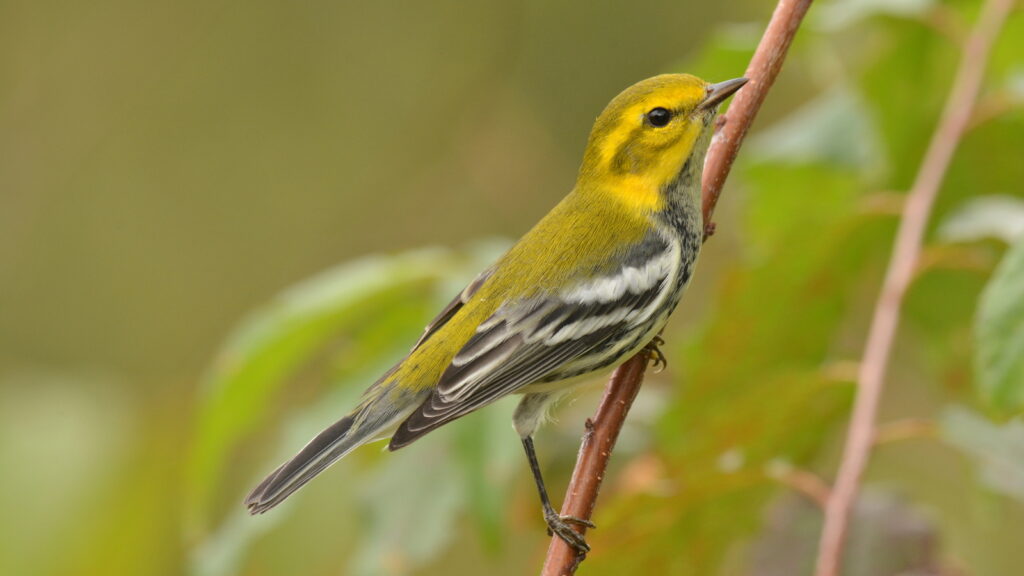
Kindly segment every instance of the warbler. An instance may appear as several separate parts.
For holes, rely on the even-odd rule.
[[[279,467],[250,493],[245,502],[252,515],[274,507],[338,459],[364,443],[390,436],[389,450],[405,447],[429,432],[511,393],[524,395],[513,415],[513,425],[523,444],[539,493],[548,529],[581,553],[590,549],[583,537],[572,525],[593,525],[582,519],[559,516],[549,501],[531,438],[552,403],[585,376],[611,368],[644,348],[655,339],[677,304],[693,272],[702,243],[701,176],[719,105],[747,82],[744,77],[713,84],[687,74],[666,74],[643,80],[617,95],[598,117],[591,132],[574,188],[550,213],[453,299],[427,327],[408,355],[368,388],[354,410],[312,439],[296,456]]]

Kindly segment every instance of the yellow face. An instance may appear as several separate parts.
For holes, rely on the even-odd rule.
[[[640,82],[627,89],[613,99],[597,120],[591,133],[580,177],[581,184],[587,184],[613,187],[631,202],[637,202],[651,209],[657,209],[660,202],[659,191],[674,180],[694,151],[700,153],[702,162],[704,150],[695,150],[695,145],[705,144],[710,133],[720,100],[713,94],[714,86],[696,77],[683,74],[660,75]]]

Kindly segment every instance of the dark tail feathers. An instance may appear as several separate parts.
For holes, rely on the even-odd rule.
[[[360,434],[352,428],[355,421],[354,415],[349,415],[329,427],[315,437],[293,458],[281,466],[260,483],[246,498],[245,503],[251,514],[261,514],[277,505],[337,460],[365,441],[367,434]]]

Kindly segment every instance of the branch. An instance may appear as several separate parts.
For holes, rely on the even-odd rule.
[[[720,119],[720,124],[724,124],[708,152],[703,175],[703,208],[704,220],[713,230],[712,217],[724,183],[746,134],[777,76],[796,32],[812,0],[780,0],[744,75],[751,80],[733,98],[726,115]]]
[[[720,130],[712,144],[705,162],[703,177],[703,214],[706,225],[705,240],[714,229],[712,218],[722,187],[745,136],[779,71],[794,36],[812,0],[780,0],[746,72],[750,82],[734,96],[726,116],[719,119]],[[589,420],[576,465],[563,504],[561,514],[590,519],[610,457],[628,411],[640,388],[648,361],[648,352],[641,352],[621,365],[611,377],[598,410],[593,419]],[[558,537],[551,540],[542,572],[543,576],[573,575],[584,556],[577,554]]]
[[[990,51],[1014,2],[1010,0],[986,0],[982,12],[967,41],[939,124],[933,135],[913,185],[907,197],[886,276],[874,312],[859,372],[857,394],[837,479],[827,505],[815,576],[838,576],[844,542],[851,512],[875,436],[874,428],[886,370],[899,320],[902,303],[920,255],[925,228],[936,196],[957,146],[971,119]]]
[[[831,488],[821,477],[807,470],[786,467],[780,470],[768,470],[767,475],[787,487],[804,496],[822,510],[826,507]]]
[[[586,431],[583,437],[575,469],[564,500],[561,514],[591,519],[596,500],[612,451],[629,409],[639,391],[649,359],[649,352],[644,350],[623,364],[612,374],[601,402],[593,418],[586,420]],[[559,576],[565,574],[573,575],[585,555],[577,553],[558,537],[553,537],[542,572],[543,576]],[[578,530],[585,531],[585,526],[579,525]]]

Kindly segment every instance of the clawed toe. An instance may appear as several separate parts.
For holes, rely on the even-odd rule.
[[[590,547],[587,543],[583,535],[576,531],[571,525],[572,524],[594,528],[594,524],[587,520],[572,516],[561,516],[553,514],[545,514],[545,519],[548,526],[548,535],[556,535],[577,552],[577,554],[585,554],[590,551]]]
[[[665,342],[661,336],[655,336],[648,344],[645,348],[649,353],[651,358],[653,368],[656,373],[662,371],[667,365],[667,359],[660,348]]]
[[[563,515],[559,518],[564,522],[584,526],[592,529],[596,529],[596,525],[592,522],[588,520],[574,516],[567,515]]]

